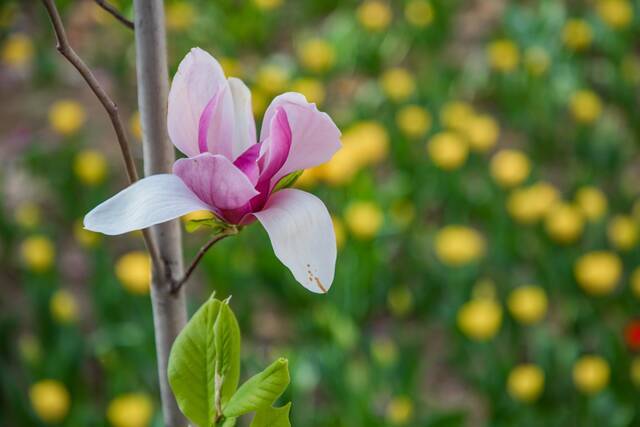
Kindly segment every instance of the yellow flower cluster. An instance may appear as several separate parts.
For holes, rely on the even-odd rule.
[[[510,372],[507,381],[507,389],[509,394],[515,399],[524,402],[532,402],[538,399],[544,388],[545,376],[543,371],[539,366],[532,364],[522,364],[513,368]]]
[[[507,188],[513,187],[522,183],[529,175],[531,167],[528,157],[522,151],[514,149],[502,149],[492,157],[490,165],[490,171],[493,178],[500,186]]]
[[[487,50],[489,62],[492,68],[500,72],[506,73],[514,71],[518,66],[520,59],[520,54],[518,46],[513,41],[506,39],[499,39],[490,43]]]
[[[49,110],[49,121],[52,129],[57,133],[64,136],[71,135],[75,133],[81,128],[85,121],[86,115],[84,109],[78,102],[71,100],[61,100],[54,103]]]
[[[507,200],[507,212],[512,216],[514,220],[522,224],[533,224],[545,217],[550,210],[559,198],[558,190],[550,184],[542,181],[527,187],[518,188],[511,193]]]
[[[386,29],[390,24],[392,17],[392,12],[388,4],[381,0],[366,0],[357,8],[357,18],[361,25],[366,29],[373,32],[380,32]]]
[[[74,160],[73,167],[74,172],[79,181],[88,186],[95,186],[103,182],[106,176],[107,170],[107,163],[103,154],[96,150],[88,149],[77,152]]]
[[[352,202],[346,209],[344,216],[349,231],[356,237],[360,239],[371,239],[378,233],[384,221],[384,214],[378,205],[373,202]]]
[[[387,97],[393,101],[397,102],[401,102],[409,98],[414,94],[416,87],[415,79],[411,72],[405,68],[399,67],[395,67],[387,70],[380,76],[380,85],[382,90]]]
[[[56,380],[46,379],[33,384],[29,389],[29,396],[32,408],[38,417],[46,423],[57,423],[63,420],[67,416],[70,405],[70,395],[64,384]]]
[[[574,271],[577,283],[581,286],[584,291],[593,295],[605,295],[610,293],[614,290],[618,283],[622,274],[622,261],[615,253],[606,251],[595,251],[583,255],[575,262]]]
[[[587,355],[582,357],[574,364],[573,371],[573,377],[574,383],[577,389],[585,394],[592,395],[598,393],[608,385],[610,376],[610,370],[609,365],[605,359],[596,355]]]
[[[129,393],[115,397],[109,404],[107,410],[107,418],[110,424],[114,427],[147,427],[153,415],[153,403],[148,395],[141,393]]]
[[[297,53],[300,63],[305,68],[314,72],[324,72],[330,69],[334,65],[335,59],[335,51],[332,45],[324,39],[315,37],[304,41],[298,48]]]
[[[42,235],[35,235],[25,239],[22,243],[20,250],[21,257],[24,264],[27,268],[35,272],[40,273],[47,271],[52,267],[55,256],[55,249],[53,244],[50,239]]]
[[[115,266],[115,270],[116,276],[126,290],[134,294],[145,295],[149,293],[151,276],[151,264],[150,259],[147,253],[140,251],[133,251],[124,255],[117,260]]]
[[[576,51],[581,51],[587,49],[591,44],[593,36],[591,27],[586,21],[576,18],[568,20],[565,24],[562,34],[562,39],[565,45],[570,49]]]
[[[480,233],[471,228],[459,225],[447,225],[436,233],[434,245],[436,256],[443,264],[454,267],[465,265],[476,261],[484,255],[486,245],[484,240]]]
[[[599,97],[595,92],[588,90],[579,90],[573,94],[570,100],[570,109],[573,117],[578,123],[585,124],[590,124],[596,121],[600,116],[602,112],[602,103]]]

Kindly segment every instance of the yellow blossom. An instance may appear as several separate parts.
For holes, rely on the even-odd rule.
[[[383,91],[391,100],[398,102],[404,101],[414,93],[416,84],[413,76],[407,69],[400,67],[395,67],[385,71],[380,78],[380,84]]]
[[[23,68],[29,65],[33,57],[34,51],[33,43],[30,37],[22,33],[14,33],[7,38],[4,43],[1,50],[0,56],[2,63],[9,67],[18,69]]]
[[[539,366],[532,364],[521,364],[512,369],[507,380],[507,389],[509,393],[514,399],[525,402],[532,402],[538,399],[544,388],[545,376],[543,371]]]
[[[590,90],[579,90],[572,95],[569,106],[573,117],[576,121],[582,124],[591,124],[599,118],[602,112],[602,103],[598,95],[594,92]]]
[[[434,16],[434,11],[431,3],[427,0],[411,0],[406,4],[404,12],[406,21],[413,26],[419,28],[424,28],[428,26],[433,22]]]
[[[392,12],[387,3],[380,0],[364,0],[357,9],[357,18],[361,25],[370,31],[377,32],[381,31],[387,28],[391,21],[392,17]]]
[[[14,216],[17,224],[22,227],[26,229],[31,229],[35,227],[40,224],[41,220],[41,211],[38,205],[34,203],[30,202],[26,202],[17,206],[14,212]]]
[[[532,224],[544,217],[556,202],[559,196],[557,189],[550,184],[545,182],[539,182],[529,187],[517,189],[510,194],[507,203],[507,211],[515,220],[523,224]]]
[[[474,115],[468,120],[464,130],[471,149],[480,152],[485,152],[494,147],[498,139],[500,130],[498,124],[495,119],[488,115]]]
[[[507,305],[512,316],[519,322],[526,325],[534,324],[542,320],[546,314],[547,310],[548,302],[546,294],[543,288],[534,285],[520,286],[510,293],[507,301]]]
[[[32,408],[38,417],[45,422],[50,423],[57,423],[63,420],[66,416],[69,410],[70,404],[70,396],[64,384],[56,380],[46,379],[33,384],[29,389],[29,396]]]
[[[29,237],[22,242],[20,249],[22,260],[26,267],[36,272],[43,272],[49,270],[53,264],[55,256],[55,249],[50,239],[42,235],[36,235]]]
[[[256,76],[256,83],[265,93],[272,94],[283,92],[289,84],[289,71],[280,65],[274,64],[267,64],[260,67]]]
[[[546,216],[545,228],[548,235],[555,241],[559,243],[566,244],[573,243],[581,236],[584,226],[585,221],[582,212],[577,208],[572,205],[565,203],[555,203]]]
[[[414,404],[410,397],[406,396],[395,396],[387,405],[385,415],[386,420],[392,425],[405,425],[412,419],[414,410]]]
[[[103,182],[107,172],[107,163],[103,154],[96,150],[86,149],[77,153],[74,160],[73,167],[74,172],[79,181],[88,186],[94,186]]]
[[[633,19],[633,8],[629,0],[598,0],[596,9],[601,19],[609,26],[615,29],[623,29],[629,26]]]
[[[511,72],[517,68],[519,61],[520,55],[518,47],[513,41],[506,39],[499,39],[490,43],[487,50],[490,65],[496,70],[502,72]]]
[[[280,7],[282,5],[283,1],[284,0],[253,0],[253,2],[259,9],[267,11],[273,10]]]
[[[574,267],[574,271],[577,282],[583,289],[586,292],[593,295],[603,295],[611,293],[615,288],[619,281],[622,273],[622,262],[618,256],[614,253],[605,251],[594,251],[581,256],[577,261]]]
[[[319,106],[324,102],[325,96],[325,89],[323,84],[320,80],[312,78],[302,78],[297,80],[292,83],[292,91],[302,93],[306,98],[309,102],[314,103]]]
[[[579,51],[584,50],[590,46],[592,41],[592,31],[590,26],[585,20],[574,18],[567,21],[563,29],[562,38],[565,45],[572,50]]]
[[[134,294],[145,295],[149,293],[151,276],[151,264],[150,259],[147,253],[140,251],[133,251],[124,255],[118,259],[115,265],[115,270],[116,276],[126,290]]]
[[[633,218],[626,215],[615,215],[610,221],[607,228],[607,233],[610,243],[616,248],[622,251],[627,251],[633,248],[636,244],[638,240],[638,228]]]
[[[383,224],[384,218],[383,212],[377,204],[373,202],[368,202],[362,201],[360,202],[352,202],[346,209],[344,217],[348,228],[355,237],[362,239],[371,239],[377,234]]]
[[[469,120],[474,116],[474,109],[469,103],[461,101],[451,101],[442,106],[439,116],[442,124],[445,128],[461,131],[465,130]]]
[[[71,100],[61,100],[54,103],[49,110],[49,121],[53,130],[58,133],[65,136],[70,135],[78,131],[85,121],[85,112],[82,106],[78,102]]]
[[[494,180],[502,187],[513,187],[520,184],[529,176],[530,170],[530,163],[528,158],[522,151],[514,149],[502,149],[495,154],[491,159],[490,168],[491,174]]]
[[[403,286],[395,286],[388,291],[387,298],[387,304],[391,313],[397,317],[403,317],[410,313],[413,308],[414,302],[414,298],[412,293],[408,286],[401,285]]]
[[[192,26],[197,16],[197,12],[192,4],[187,1],[175,1],[168,4],[166,8],[166,22],[168,30],[178,31],[182,31]]]
[[[551,61],[550,57],[548,53],[544,48],[538,46],[534,46],[526,49],[524,60],[525,66],[529,73],[535,76],[539,76],[544,75],[547,71],[550,65]]]
[[[453,132],[444,131],[432,136],[427,143],[427,151],[429,156],[436,166],[447,171],[454,170],[462,166],[466,161],[468,153],[468,145],[464,139],[457,134]]]
[[[324,39],[315,37],[317,38],[312,38],[302,43],[297,50],[297,55],[302,66],[307,69],[316,72],[323,72],[329,70],[334,65],[335,59],[335,51],[332,45]]]
[[[115,397],[109,404],[107,410],[107,419],[113,427],[147,427],[152,419],[153,413],[153,404],[151,399],[147,394],[139,393],[129,393]]]
[[[457,316],[457,324],[462,333],[471,339],[478,341],[487,341],[493,338],[499,330],[502,319],[502,310],[499,304],[495,300],[487,298],[481,298],[479,299],[474,299],[465,303],[458,311]]]
[[[422,107],[417,105],[407,105],[398,111],[396,115],[396,123],[398,127],[406,136],[414,138],[419,138],[425,135],[429,130],[431,126],[432,120],[430,113]]]
[[[73,294],[65,290],[58,290],[53,295],[50,301],[50,310],[53,318],[60,323],[67,324],[75,322],[78,317],[78,304]]]
[[[457,225],[448,225],[439,230],[435,237],[435,252],[439,260],[446,265],[451,266],[462,266],[476,261],[484,255],[485,251],[485,242],[480,233],[473,229],[465,226]]]
[[[575,385],[578,390],[586,394],[592,395],[597,393],[603,389],[608,385],[610,374],[610,370],[609,365],[605,359],[596,355],[587,355],[582,357],[574,364],[573,371],[573,380]]]
[[[586,218],[590,221],[596,221],[602,217],[607,211],[607,200],[605,195],[598,187],[585,186],[578,190],[575,195],[575,201],[578,206]]]
[[[92,248],[97,246],[102,238],[102,234],[98,233],[88,230],[84,228],[82,220],[76,220],[73,226],[73,234],[76,241],[82,246],[86,248]]]

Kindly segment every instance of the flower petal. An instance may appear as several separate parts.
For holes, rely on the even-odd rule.
[[[250,199],[258,194],[248,177],[227,158],[221,155],[214,155],[210,153],[204,153],[194,157],[180,159],[174,163],[173,172],[182,179],[189,188],[203,201],[213,207],[220,209],[234,209],[245,205]]]
[[[84,217],[84,227],[89,230],[109,235],[117,235],[144,228],[167,221],[197,210],[212,210],[212,208],[196,196],[179,177],[169,174],[160,174],[151,176],[138,181],[96,207]]]
[[[241,170],[249,179],[254,186],[256,185],[259,177],[259,169],[257,161],[260,152],[261,144],[253,144],[232,163]]]
[[[318,110],[314,104],[308,103],[302,94],[289,92],[275,98],[266,111],[261,131],[261,140],[268,138],[273,130],[272,122],[277,116],[277,112],[281,107],[285,112],[291,132],[291,147],[285,163],[273,177],[271,183],[272,187],[283,177],[293,172],[322,164],[329,160],[340,147],[340,131],[327,114]]]
[[[219,154],[231,159],[233,146],[234,118],[233,104],[230,90],[228,85],[223,85],[205,107],[200,117],[198,126],[198,147],[200,153],[208,152],[214,154]]]
[[[203,110],[221,88],[229,86],[220,65],[211,55],[199,48],[193,48],[185,57],[180,64],[177,72],[174,77],[168,97],[168,133],[174,145],[187,156],[194,156],[199,154],[198,143],[198,135],[199,123]],[[230,93],[219,102],[232,102]]]
[[[287,266],[293,274],[296,280],[312,292],[321,293],[326,293],[333,282],[337,250],[335,236],[331,218],[323,202],[314,195],[295,189],[284,189],[273,194],[270,198],[262,211],[252,214],[262,223],[270,238],[275,254],[281,262]]]
[[[232,94],[235,122],[232,152],[233,156],[232,159],[236,159],[250,147],[256,143],[256,130],[252,107],[250,90],[247,87],[240,79],[234,78],[229,78],[228,83]]]

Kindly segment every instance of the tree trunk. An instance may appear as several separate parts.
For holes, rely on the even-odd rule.
[[[138,101],[143,135],[144,171],[146,176],[161,173],[170,173],[175,157],[174,149],[168,139],[166,118],[167,110],[168,80],[164,10],[162,0],[134,0],[135,14],[135,31],[138,95]],[[168,383],[167,366],[170,349],[176,337],[186,324],[187,316],[184,291],[180,291],[174,294],[170,293],[171,279],[179,279],[183,273],[181,233],[178,219],[151,228],[153,238],[158,248],[163,265],[154,267],[151,292],[161,396],[165,426],[170,427],[184,427],[188,423],[179,410]]]

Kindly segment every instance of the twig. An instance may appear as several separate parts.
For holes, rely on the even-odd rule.
[[[171,291],[173,293],[178,292],[185,283],[188,280],[207,251],[218,242],[228,237],[238,233],[238,227],[232,226],[219,233],[214,235],[206,244],[201,247],[193,260],[182,277],[173,283]]]
[[[135,26],[133,22],[125,17],[113,6],[105,0],[94,0],[99,6],[127,27],[133,30]]]
[[[57,41],[56,49],[74,66],[86,82],[106,111],[114,128],[123,158],[129,183],[134,183],[139,179],[136,166],[130,151],[127,137],[121,119],[120,119],[117,106],[103,89],[89,68],[73,49],[70,44],[59,13],[54,0],[42,0],[43,3],[49,15]],[[154,268],[162,268],[162,264],[160,258],[159,253],[150,235],[149,230],[143,230],[144,241],[153,261]]]

